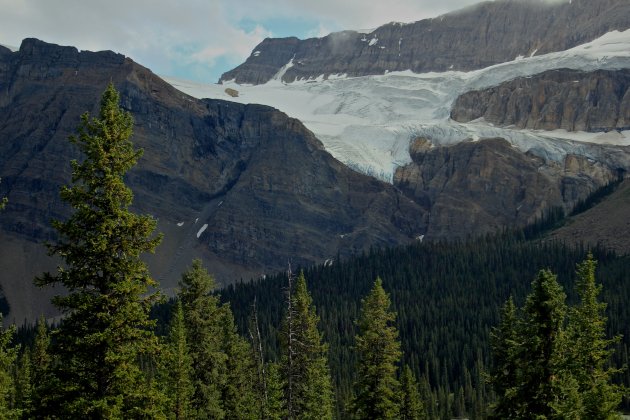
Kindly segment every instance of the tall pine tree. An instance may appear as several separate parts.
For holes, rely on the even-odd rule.
[[[194,390],[192,382],[192,359],[189,354],[182,306],[179,299],[176,304],[170,324],[166,343],[163,347],[163,353],[158,360],[159,370],[158,376],[159,382],[164,390],[168,399],[167,406],[169,416],[176,420],[184,420],[191,417],[191,403]]]
[[[317,328],[319,320],[307,288],[306,281],[302,271],[297,280],[294,292],[290,295],[291,303],[288,307],[285,321],[283,334],[285,355],[282,359],[282,371],[285,377],[285,397],[291,400],[290,410],[287,416],[291,419],[332,419],[333,405],[333,393],[331,379],[328,364],[327,345],[323,344],[321,336]],[[290,382],[292,389],[287,389]],[[287,396],[290,391],[292,396]]]
[[[218,297],[212,294],[215,284],[213,277],[209,275],[203,266],[201,260],[196,259],[192,262],[192,267],[183,274],[180,283],[179,297],[182,303],[188,343],[192,360],[193,374],[192,378],[194,390],[192,402],[192,417],[200,419],[221,419],[225,417],[225,412],[223,407],[221,390],[224,385],[224,368],[227,357],[221,348],[222,328],[221,324],[222,312]]]
[[[383,288],[381,278],[377,279],[367,298],[363,299],[358,323],[359,333],[356,337],[356,349],[358,361],[357,372],[357,379],[354,385],[355,398],[354,403],[354,416],[358,419],[397,419],[399,415],[399,408],[397,398],[400,385],[397,379],[397,364],[400,360],[402,354],[398,337],[398,331],[394,325],[396,316],[390,309],[390,301],[389,297]]]
[[[55,274],[46,273],[35,281],[40,286],[61,284],[68,291],[67,295],[53,297],[53,303],[64,313],[64,319],[54,334],[53,352],[57,360],[54,370],[55,383],[51,385],[49,398],[55,401],[48,406],[50,416],[80,418],[109,418],[159,416],[157,401],[160,397],[149,384],[138,364],[139,356],[153,352],[157,343],[148,314],[151,306],[156,300],[156,294],[147,294],[149,288],[157,286],[140,255],[154,250],[161,238],[153,235],[156,223],[150,216],[133,214],[129,209],[133,194],[123,181],[126,172],[136,163],[142,152],[134,149],[131,140],[133,122],[131,115],[119,107],[119,94],[111,83],[102,95],[99,117],[91,119],[87,112],[82,116],[77,135],[69,138],[86,157],[82,162],[72,161],[72,187],[62,187],[61,198],[73,207],[74,213],[66,222],[54,221],[53,225],[59,233],[58,243],[49,246],[49,254],[59,256],[65,263]]]
[[[15,419],[19,418],[19,411],[15,409],[15,400],[16,388],[13,374],[16,366],[17,356],[18,349],[11,344],[15,334],[15,326],[13,325],[8,328],[2,328],[2,317],[0,314],[0,418],[5,419]]]
[[[620,403],[623,395],[623,388],[611,383],[612,375],[620,370],[606,367],[614,350],[611,348],[620,338],[606,339],[606,325],[607,319],[605,315],[606,304],[597,300],[603,286],[596,284],[595,277],[596,263],[590,253],[586,260],[577,265],[577,275],[576,290],[580,298],[579,304],[570,311],[569,334],[569,339],[571,343],[569,358],[571,369],[577,381],[584,411],[584,418],[596,420],[604,420],[618,417],[615,411]]]

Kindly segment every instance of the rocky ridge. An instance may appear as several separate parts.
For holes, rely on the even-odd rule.
[[[396,170],[393,183],[415,201],[428,209],[426,239],[447,238],[464,238],[471,233],[479,234],[496,232],[506,227],[524,226],[544,216],[550,208],[558,206],[570,211],[578,200],[586,197],[590,192],[614,179],[617,174],[616,169],[578,155],[569,155],[560,163],[551,162],[530,153],[522,153],[500,138],[464,142],[449,146],[434,146],[428,139],[418,138],[411,143],[410,152],[413,162]]]
[[[625,0],[575,0],[551,4],[538,0],[500,0],[492,2],[486,2],[432,19],[427,19],[408,24],[392,23],[382,26],[368,34],[351,31],[335,32],[324,37],[301,40],[296,38],[266,39],[258,45],[244,63],[221,76],[221,81],[233,80],[237,83],[262,84],[276,77],[285,82],[341,74],[356,76],[382,74],[387,72],[409,70],[419,73],[433,71],[459,70],[464,71],[483,68],[499,63],[513,60],[517,57],[536,55],[565,50],[590,41],[610,31],[630,29],[630,4]]]
[[[12,307],[11,316],[19,320],[38,316],[38,311],[50,312],[48,297],[33,289],[31,278],[56,264],[46,256],[42,242],[55,238],[49,219],[66,217],[69,210],[58,198],[59,186],[70,182],[69,160],[80,156],[66,138],[73,133],[83,112],[97,113],[101,93],[111,80],[120,91],[122,104],[135,118],[134,143],[145,151],[137,166],[127,176],[134,195],[134,210],[154,214],[165,237],[155,256],[148,256],[151,270],[165,288],[174,287],[181,273],[194,257],[200,257],[223,284],[284,268],[289,260],[294,266],[314,263],[360,251],[371,246],[386,246],[409,242],[425,229],[422,215],[425,211],[390,185],[352,171],[326,153],[318,140],[299,122],[270,107],[213,100],[200,101],[178,91],[132,60],[111,52],[90,53],[27,38],[17,53],[0,52],[0,195],[8,195],[9,203],[0,218],[0,282]]]
[[[586,72],[566,69],[545,72],[529,77],[515,79],[487,89],[468,92],[458,97],[451,110],[451,118],[459,122],[467,122],[481,118],[487,122],[500,126],[513,126],[517,128],[550,130],[563,129],[570,131],[586,131],[593,132],[630,129],[630,69],[612,70],[601,70]]]

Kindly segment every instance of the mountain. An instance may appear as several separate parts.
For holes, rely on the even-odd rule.
[[[154,215],[165,238],[156,255],[148,258],[152,272],[166,289],[174,287],[182,270],[196,257],[200,257],[223,284],[285,268],[289,260],[295,265],[305,265],[359,252],[372,246],[384,246],[410,242],[424,231],[424,209],[402,195],[395,187],[351,170],[330,156],[311,132],[299,122],[270,107],[213,100],[197,100],[178,91],[145,68],[123,56],[110,52],[91,53],[27,38],[16,53],[0,49],[0,195],[8,195],[8,206],[0,215],[0,283],[12,309],[11,319],[36,318],[40,312],[52,313],[46,302],[53,289],[41,294],[31,286],[33,277],[46,269],[53,269],[56,262],[45,256],[44,241],[55,239],[49,220],[67,217],[69,209],[58,198],[59,187],[70,182],[70,159],[81,158],[66,138],[73,133],[83,112],[97,113],[100,95],[110,80],[120,89],[122,106],[135,118],[133,142],[145,152],[127,178],[134,193],[134,210]]]
[[[575,216],[568,218],[564,225],[552,231],[547,237],[553,240],[558,240],[569,244],[595,246],[599,245],[604,248],[613,250],[620,254],[630,255],[630,244],[627,239],[630,235],[630,223],[627,217],[630,211],[630,181],[626,179],[615,191],[599,203],[586,211]]]
[[[571,131],[604,132],[615,130],[630,130],[630,68],[617,70],[599,70],[587,72],[569,69],[552,70],[528,77],[520,77],[483,90],[470,91],[458,97],[453,106],[450,117],[457,121],[466,122],[481,118],[490,123],[501,126],[514,126],[518,128],[551,130],[560,129]]]
[[[221,82],[232,81],[241,84],[262,84],[275,78],[286,82],[342,74],[353,77],[408,70],[418,73],[441,72],[450,70],[469,71],[512,60],[520,56],[527,57],[566,50],[593,40],[613,30],[624,30],[630,28],[630,4],[625,0],[575,0],[551,3],[538,0],[500,0],[479,4],[462,10],[408,24],[390,23],[367,33],[352,31],[335,32],[324,37],[301,40],[296,38],[266,39],[258,45],[244,63],[221,76]]]
[[[542,218],[553,206],[570,210],[578,199],[585,197],[599,186],[610,181],[613,176],[606,166],[575,155],[568,155],[562,164],[548,164],[541,158],[530,153],[520,153],[505,140],[500,138],[464,142],[449,146],[434,146],[426,139],[418,138],[411,144],[411,155],[413,162],[398,169],[395,174],[394,183],[408,196],[430,209],[426,239],[447,238],[464,238],[471,234],[483,234],[496,232],[506,227],[524,226]]]

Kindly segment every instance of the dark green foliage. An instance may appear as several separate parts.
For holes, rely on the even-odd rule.
[[[219,298],[211,293],[215,285],[213,278],[207,273],[200,260],[194,260],[191,268],[181,276],[179,297],[182,303],[188,347],[192,363],[192,375],[193,393],[190,417],[196,418],[227,419],[254,419],[259,415],[254,394],[255,384],[255,367],[250,347],[246,340],[237,333],[232,313],[228,305],[219,305]]]
[[[219,305],[219,298],[211,294],[215,286],[215,281],[203,267],[200,260],[194,260],[190,269],[181,276],[179,296],[183,309],[190,355],[192,359],[194,392],[192,401],[193,417],[218,419],[223,418],[225,414],[221,402],[222,371],[226,361],[226,356],[221,350],[221,338],[222,330],[220,322],[222,309]]]
[[[144,252],[153,252],[161,239],[152,235],[156,224],[151,217],[132,213],[128,209],[132,201],[132,193],[123,180],[125,173],[135,164],[142,152],[133,149],[130,139],[133,123],[130,114],[119,108],[119,94],[110,83],[102,97],[99,117],[90,119],[87,113],[82,116],[77,136],[70,139],[86,157],[82,162],[72,161],[72,187],[62,187],[61,198],[73,207],[74,213],[66,222],[52,222],[59,234],[58,243],[49,246],[49,254],[59,256],[66,264],[55,274],[46,273],[36,281],[40,286],[61,284],[68,291],[67,295],[54,297],[53,302],[66,316],[54,334],[53,353],[57,361],[52,368],[52,377],[46,399],[48,414],[64,417],[107,418],[158,416],[160,395],[150,386],[138,363],[139,356],[153,354],[158,342],[151,329],[155,324],[148,319],[148,311],[157,298],[155,294],[146,295],[150,287],[156,286],[140,256]]]
[[[391,303],[389,297],[383,288],[381,279],[377,278],[372,289],[366,298],[362,300],[360,314],[357,324],[359,332],[356,337],[357,367],[357,378],[354,384],[355,398],[353,404],[354,419],[399,419],[399,411],[398,398],[400,385],[397,379],[397,365],[402,355],[398,338],[398,332],[395,326],[395,313],[390,310]]]
[[[597,299],[603,287],[595,283],[595,275],[596,263],[590,253],[587,259],[577,266],[577,273],[576,290],[580,299],[578,304],[571,310],[569,319],[568,338],[570,343],[569,354],[570,369],[576,379],[583,409],[583,417],[594,420],[614,418],[617,408],[621,401],[624,389],[611,383],[612,376],[620,371],[607,366],[614,351],[613,346],[621,340],[619,336],[612,339],[606,339],[606,327],[607,319],[605,315],[606,304]]]
[[[191,410],[191,402],[194,390],[192,382],[192,359],[189,353],[183,312],[181,302],[177,301],[169,327],[169,332],[161,355],[158,360],[158,381],[167,398],[167,412],[170,419],[181,420],[190,418]]]
[[[493,356],[493,364],[489,379],[497,396],[497,401],[492,407],[493,418],[502,419],[516,418],[519,414],[516,400],[517,398],[515,387],[517,380],[518,359],[521,355],[518,351],[519,339],[517,309],[511,297],[501,309],[501,320],[499,326],[493,329],[490,336]]]
[[[279,365],[276,363],[266,363],[266,394],[267,396],[266,403],[263,410],[258,418],[262,420],[279,420],[286,417],[286,408],[284,398],[284,384],[282,379]]]
[[[15,334],[15,325],[8,328],[2,328],[2,320],[0,317],[0,418],[5,419],[18,419],[20,412],[15,407],[15,402],[16,386],[14,378],[14,372],[18,349],[12,345],[12,341]]]
[[[418,384],[414,375],[408,365],[405,365],[402,369],[400,380],[399,406],[400,410],[399,417],[400,420],[416,420],[425,419],[426,415],[418,387]],[[463,389],[461,393],[461,398],[456,398],[461,405],[460,411],[463,413],[464,408],[463,399]]]
[[[438,406],[443,407],[447,401],[437,401],[449,395],[453,412],[457,409],[456,394],[463,388],[466,416],[480,419],[491,396],[486,387],[484,368],[490,363],[489,334],[492,326],[498,325],[501,305],[512,295],[516,304],[523,305],[532,280],[540,267],[548,267],[558,274],[558,279],[568,292],[568,302],[575,302],[577,297],[572,291],[575,264],[585,258],[586,250],[579,248],[570,248],[554,242],[529,242],[505,235],[452,243],[425,243],[385,250],[373,250],[366,254],[344,261],[337,261],[331,266],[318,266],[304,270],[309,282],[309,288],[321,318],[320,326],[330,346],[329,356],[336,392],[338,418],[348,418],[347,409],[355,374],[356,359],[352,348],[356,331],[353,321],[358,318],[359,296],[367,295],[375,277],[380,275],[396,310],[404,363],[408,364],[419,380],[421,393],[430,419],[438,416]],[[253,300],[257,297],[258,319],[266,357],[277,361],[279,351],[277,326],[281,323],[284,306],[282,289],[286,282],[286,273],[265,279],[234,285],[222,290],[222,299],[231,303],[237,323],[242,330],[246,330]],[[630,272],[630,259],[601,249],[593,249],[594,256],[599,261],[598,272],[604,284],[602,299],[607,302],[608,327],[607,334],[622,333],[625,341],[620,343],[612,362],[620,367],[628,358],[627,341],[630,337]],[[630,382],[630,372],[626,371],[618,379]]]
[[[295,288],[289,296],[289,303],[285,317],[282,337],[284,354],[281,360],[281,369],[284,379],[284,393],[287,404],[288,418],[293,419],[332,419],[334,401],[331,378],[328,366],[327,345],[323,344],[317,327],[319,320],[306,285],[304,274],[300,273],[296,283]]]
[[[511,299],[504,305],[501,322],[491,335],[494,361],[490,380],[497,395],[497,401],[494,405],[493,417],[500,419],[542,418],[575,419],[608,419],[617,418],[616,410],[621,400],[622,388],[611,383],[612,375],[619,370],[606,368],[612,354],[611,347],[618,339],[606,339],[604,310],[606,305],[596,300],[602,288],[595,283],[595,263],[590,254],[587,259],[578,265],[576,287],[580,301],[575,307],[567,308],[565,295],[555,276],[549,270],[541,270],[536,277],[522,312],[518,313]]]

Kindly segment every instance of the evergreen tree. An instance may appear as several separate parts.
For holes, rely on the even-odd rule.
[[[43,418],[50,411],[46,405],[47,400],[46,395],[49,384],[49,370],[51,362],[51,356],[49,353],[50,339],[46,322],[42,315],[38,321],[36,327],[36,332],[31,354],[31,374],[33,387],[32,390],[32,401],[29,416],[35,418]]]
[[[399,384],[396,378],[397,364],[401,357],[400,343],[398,339],[398,331],[394,325],[395,319],[395,313],[390,310],[390,300],[383,288],[381,278],[377,279],[367,298],[363,298],[358,323],[359,333],[356,337],[356,349],[358,361],[357,372],[357,379],[354,385],[355,394],[354,407],[354,414],[357,419],[396,419],[399,415],[399,409],[397,399]]]
[[[520,348],[520,337],[517,330],[518,322],[517,310],[511,296],[501,310],[501,318],[499,326],[493,329],[490,334],[493,356],[493,365],[489,379],[497,396],[497,401],[492,407],[492,418],[503,419],[518,418],[516,395],[518,360]]]
[[[169,331],[166,344],[163,348],[164,352],[157,362],[160,364],[159,375],[159,381],[166,393],[168,400],[167,410],[169,417],[178,420],[184,420],[190,418],[190,410],[192,397],[194,389],[192,383],[192,359],[189,354],[182,306],[180,301],[178,300],[175,307],[169,328]]]
[[[620,338],[606,339],[606,325],[607,319],[605,315],[606,304],[597,300],[603,286],[596,284],[595,277],[596,263],[590,253],[586,260],[577,265],[577,275],[576,290],[580,298],[580,303],[570,312],[569,339],[571,343],[569,358],[573,373],[577,381],[584,408],[584,418],[595,420],[617,418],[616,410],[622,399],[623,389],[619,386],[610,383],[612,375],[620,371],[616,369],[606,368],[613,351],[612,347]]]
[[[426,418],[416,379],[413,373],[408,365],[405,365],[402,370],[400,381],[401,386],[399,404],[400,409],[399,420],[418,420]]]
[[[19,411],[14,408],[15,402],[15,395],[16,391],[15,387],[14,376],[15,365],[17,358],[17,348],[11,345],[15,332],[15,326],[13,325],[7,329],[2,328],[2,318],[0,315],[0,418],[5,419],[15,419],[19,417]]]
[[[182,304],[189,348],[192,360],[193,374],[192,378],[194,389],[191,417],[202,419],[221,419],[225,417],[221,392],[225,378],[224,374],[227,357],[221,348],[221,341],[223,333],[221,322],[223,309],[219,305],[219,298],[211,294],[215,286],[215,281],[204,268],[201,261],[197,259],[192,262],[192,267],[181,276],[179,297]]]
[[[30,414],[32,410],[33,394],[33,384],[31,359],[29,347],[26,347],[19,359],[19,362],[17,368],[15,382],[16,393],[15,400],[15,407],[21,414],[21,418],[31,418]]]
[[[150,386],[138,364],[139,356],[155,352],[157,343],[148,314],[157,294],[146,295],[150,287],[157,286],[139,255],[153,251],[162,238],[153,236],[156,223],[150,216],[133,214],[128,209],[132,201],[132,193],[123,180],[125,174],[137,161],[142,152],[134,149],[130,139],[133,123],[131,115],[119,108],[119,95],[111,83],[102,95],[99,117],[90,119],[87,113],[82,116],[77,135],[69,138],[86,157],[82,162],[72,161],[72,187],[62,187],[61,197],[75,209],[73,215],[65,222],[53,221],[60,238],[56,245],[49,245],[49,254],[59,256],[65,263],[55,275],[46,273],[35,281],[40,286],[61,284],[68,291],[67,295],[53,297],[53,303],[66,315],[55,333],[53,352],[58,361],[54,368],[54,381],[49,390],[55,403],[49,406],[50,415],[63,417],[108,418],[159,416],[155,411],[160,396]]]
[[[254,393],[255,385],[254,364],[249,346],[246,340],[237,333],[232,312],[227,304],[222,306],[221,317],[221,350],[226,356],[226,362],[222,372],[225,378],[222,382],[221,397],[226,419],[256,419],[258,415]]]
[[[330,374],[328,366],[327,345],[323,344],[317,325],[319,320],[306,285],[304,274],[300,272],[295,287],[295,291],[290,295],[291,303],[287,310],[287,317],[283,334],[284,340],[285,355],[282,359],[282,370],[286,379],[285,385],[290,382],[292,386],[291,390],[285,387],[285,398],[292,401],[291,409],[288,414],[289,419],[331,419],[333,410],[333,394]],[[292,395],[288,396],[289,391]]]
[[[283,382],[279,364],[275,363],[268,363],[266,370],[267,402],[263,411],[259,417],[262,420],[280,420],[286,418],[286,409],[284,397],[284,384]]]
[[[520,408],[519,415],[538,416],[548,418],[579,418],[581,405],[577,393],[576,384],[566,367],[566,357],[569,345],[565,331],[565,319],[567,311],[565,302],[566,296],[553,273],[548,270],[541,270],[532,283],[532,291],[527,298],[523,311],[524,316],[521,339],[523,343],[519,364],[522,371],[517,390],[516,405]]]

